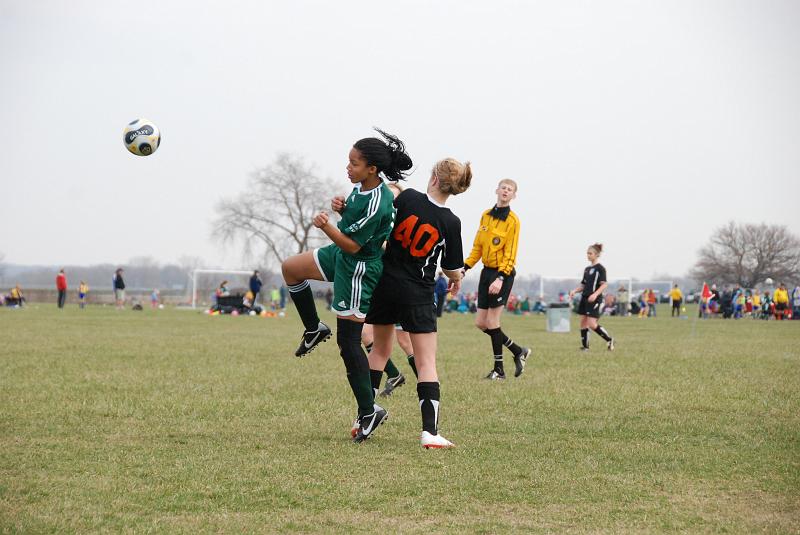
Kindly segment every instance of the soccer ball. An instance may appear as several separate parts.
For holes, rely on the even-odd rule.
[[[764,281],[766,285],[771,285],[773,284],[773,280],[772,278],[768,278]]]
[[[148,156],[154,153],[160,145],[161,137],[159,129],[153,122],[146,119],[136,119],[128,124],[125,128],[123,134],[123,141],[128,151],[137,156]]]

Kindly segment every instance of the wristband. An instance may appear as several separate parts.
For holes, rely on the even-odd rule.
[[[500,274],[502,275],[500,275],[496,278],[501,281],[502,283],[505,279],[504,275]]]

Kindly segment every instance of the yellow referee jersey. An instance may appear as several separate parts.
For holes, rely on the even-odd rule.
[[[497,269],[505,275],[510,275],[514,269],[516,260],[520,225],[519,219],[514,212],[509,210],[508,217],[504,221],[490,216],[492,209],[488,209],[482,214],[479,228],[475,238],[473,246],[469,256],[465,261],[465,266],[471,268],[481,259],[485,267]]]

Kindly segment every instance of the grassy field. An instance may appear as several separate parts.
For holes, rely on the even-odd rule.
[[[661,532],[800,533],[800,322],[609,318],[603,322],[619,342],[611,354],[594,334],[589,354],[578,352],[578,333],[546,334],[543,317],[504,317],[504,329],[515,339],[535,348],[524,376],[498,384],[480,380],[491,367],[488,337],[473,329],[470,316],[446,316],[440,324],[441,432],[459,446],[449,451],[425,451],[418,446],[420,419],[413,380],[385,403],[392,417],[366,445],[351,445],[348,432],[356,411],[333,340],[302,360],[292,357],[301,330],[297,318],[214,317],[177,310],[132,312],[99,307],[59,311],[52,305],[34,305],[25,310],[0,310],[0,533],[130,532],[319,532],[490,533],[513,532]],[[397,358],[398,366],[410,376],[405,359]]]

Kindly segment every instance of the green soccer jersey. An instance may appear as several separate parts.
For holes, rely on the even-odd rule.
[[[362,192],[359,186],[354,188],[346,200],[346,208],[341,212],[342,218],[338,225],[340,231],[361,245],[361,249],[353,256],[358,259],[365,260],[378,258],[383,254],[382,245],[389,235],[394,224],[395,210],[393,205],[394,197],[391,191],[383,181],[379,186],[368,191]]]

